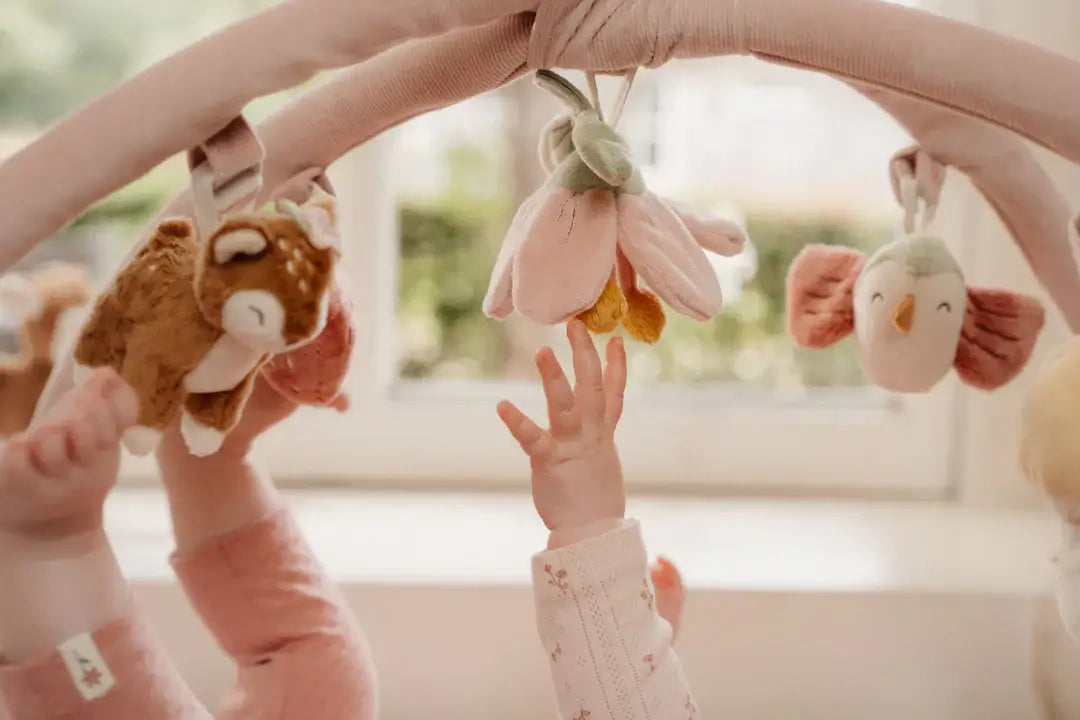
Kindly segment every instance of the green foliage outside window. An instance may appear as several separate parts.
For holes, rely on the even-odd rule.
[[[490,138],[483,144],[452,147],[444,158],[451,180],[435,197],[406,198],[400,206],[401,254],[398,326],[401,334],[399,368],[405,378],[455,377],[500,378],[511,349],[506,325],[484,318],[480,308],[494,258],[514,208],[501,174],[504,138]],[[187,3],[133,3],[128,0],[100,0],[84,5],[63,0],[12,0],[0,6],[0,132],[37,132],[152,61],[243,15],[269,5],[268,0],[193,0]],[[849,342],[827,351],[806,352],[795,349],[785,333],[784,279],[792,258],[806,243],[837,243],[870,249],[887,240],[888,228],[865,225],[843,218],[751,214],[747,224],[758,256],[758,271],[719,318],[703,325],[671,313],[663,341],[652,348],[634,347],[635,356],[646,358],[652,370],[648,381],[689,383],[738,381],[766,387],[854,385],[863,382]],[[84,227],[105,228],[115,242],[108,255],[116,257],[135,239],[139,229],[186,180],[182,163],[170,163],[92,208],[59,238],[85,239]],[[250,115],[256,119],[286,99],[282,96],[256,104]]]
[[[869,250],[888,240],[888,228],[862,225],[843,218],[767,215],[750,215],[747,225],[758,255],[758,269],[737,300],[712,322],[698,323],[669,311],[669,325],[660,343],[648,349],[637,347],[634,352],[648,352],[658,369],[654,380],[666,382],[745,382],[772,387],[793,383],[806,387],[860,385],[863,381],[853,350],[847,341],[822,352],[796,349],[786,334],[784,289],[787,270],[798,251],[807,243],[840,244]],[[442,375],[444,366],[471,367],[470,377],[499,378],[508,352],[505,325],[482,316],[480,305],[487,288],[495,252],[507,222],[505,203],[461,202],[456,199],[405,204],[400,207],[401,257],[398,321],[407,338],[413,333],[426,336],[423,341],[404,343],[398,366],[403,377],[416,379]]]

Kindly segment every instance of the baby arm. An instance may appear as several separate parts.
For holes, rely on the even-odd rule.
[[[679,661],[672,648],[672,625],[659,615],[657,588],[651,580],[640,525],[635,521],[625,520],[596,536],[538,554],[533,560],[533,580],[539,634],[550,660],[563,718],[647,718],[694,717],[696,711]]]
[[[157,454],[169,500],[177,547],[172,563],[187,594],[214,637],[239,666],[237,685],[224,702],[220,718],[278,717],[331,718],[373,718],[377,716],[376,677],[366,642],[345,602],[307,546],[300,531],[267,477],[248,459],[252,442],[264,431],[292,413],[295,406],[259,378],[239,426],[231,432],[219,453],[202,459],[191,456],[175,427],[166,434]]]
[[[617,338],[608,345],[606,372],[584,326],[575,320],[567,327],[574,358],[576,385],[572,388],[550,349],[543,349],[537,359],[547,400],[550,430],[542,430],[510,403],[500,403],[499,415],[531,460],[534,503],[550,534],[548,550],[533,558],[533,575],[539,633],[548,657],[563,720],[654,720],[697,716],[680,662],[671,647],[672,626],[658,615],[656,588],[652,581],[638,522],[625,519],[625,497],[621,468],[614,442],[615,429],[621,415],[626,377],[625,351]],[[681,583],[663,566],[660,572],[675,623],[681,610]]]
[[[101,525],[104,500],[115,484],[119,466],[121,433],[135,422],[138,407],[134,395],[110,369],[96,372],[85,384],[66,393],[37,425],[0,447],[0,646],[5,654],[0,672],[0,692],[16,719],[149,717],[165,720],[194,720],[209,717],[184,685],[146,623],[138,615]]]

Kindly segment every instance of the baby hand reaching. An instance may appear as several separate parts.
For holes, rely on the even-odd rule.
[[[106,497],[116,482],[120,459],[120,435],[137,420],[137,400],[131,389],[112,370],[99,370],[84,384],[70,391],[33,427],[0,446],[0,533],[44,539],[64,537],[100,528],[102,509]]]
[[[682,614],[686,598],[686,593],[680,573],[674,564],[665,558],[661,557],[650,567],[650,573],[655,591],[657,613],[672,626],[672,643],[677,640],[681,626]]]
[[[548,411],[549,430],[542,429],[509,401],[498,404],[497,413],[531,460],[533,502],[546,527],[554,533],[570,531],[605,521],[614,522],[625,517],[625,495],[621,465],[614,441],[614,433],[622,412],[627,373],[625,349],[620,338],[613,338],[606,347],[607,367],[603,370],[598,354],[584,325],[576,320],[568,324],[567,333],[573,352],[575,384],[572,389],[551,348],[544,348],[538,353],[536,362],[541,375]]]

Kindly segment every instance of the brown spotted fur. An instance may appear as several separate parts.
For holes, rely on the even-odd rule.
[[[332,277],[333,251],[315,248],[308,242],[306,233],[290,218],[282,216],[250,216],[227,220],[204,247],[194,274],[202,314],[212,323],[219,326],[223,304],[232,291],[250,289],[267,289],[284,302],[286,313],[285,338],[290,345],[311,336],[318,320],[319,301],[327,289]],[[272,246],[266,253],[255,258],[242,257],[221,267],[212,262],[213,243],[217,237],[240,229],[254,229],[270,240]],[[306,283],[307,292],[299,292],[298,281]]]
[[[226,392],[187,395],[182,382],[224,333],[221,327],[222,308],[231,292],[246,289],[270,290],[286,308],[286,339],[291,344],[311,337],[319,322],[319,297],[332,280],[334,252],[311,245],[304,230],[291,218],[281,215],[250,215],[227,220],[201,247],[190,222],[179,218],[161,222],[153,237],[118,276],[111,289],[100,297],[75,351],[75,362],[88,367],[111,366],[134,388],[142,404],[138,424],[162,431],[178,415],[181,405],[201,424],[226,432],[234,426],[253,387],[257,366],[236,389]],[[218,237],[238,228],[258,229],[269,242],[268,248],[256,256],[240,255],[221,266],[213,261],[213,246]],[[289,274],[290,262],[297,273]]]

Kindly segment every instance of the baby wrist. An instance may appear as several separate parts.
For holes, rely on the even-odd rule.
[[[547,546],[549,550],[564,547],[590,539],[624,527],[631,521],[622,518],[608,518],[581,525],[551,529]]]
[[[0,528],[0,559],[14,556],[23,561],[76,557],[89,553],[109,544],[104,531],[101,508],[75,517],[65,518],[24,528]]]

